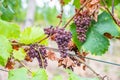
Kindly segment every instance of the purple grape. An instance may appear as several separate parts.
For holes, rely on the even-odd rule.
[[[61,57],[65,58],[68,54],[67,52],[69,49],[68,48],[68,44],[70,41],[72,37],[71,33],[67,31],[66,31],[62,28],[57,28],[55,29],[56,31],[55,35],[56,33],[55,40],[58,46],[59,50],[61,54]]]
[[[86,13],[84,11],[81,15],[81,13],[77,14],[78,15],[74,18],[74,22],[76,26],[76,30],[78,37],[77,37],[79,41],[84,42],[86,39],[86,33],[89,27],[91,20],[90,16]]]
[[[54,39],[56,42],[58,46],[59,50],[61,54],[61,57],[65,58],[67,55],[68,48],[68,44],[72,37],[71,33],[67,31],[64,30],[64,28],[47,28],[45,29],[44,30],[45,34],[49,35],[48,36],[56,34],[55,35],[55,39]]]
[[[47,61],[45,57],[46,53],[46,49],[45,46],[36,44],[34,44],[30,45],[30,46],[28,54],[30,57],[30,58],[34,58],[32,59],[37,58],[37,59],[39,63],[39,65],[42,69],[43,67],[44,66],[46,69],[47,65]],[[42,64],[42,59],[44,60],[43,61],[44,63],[44,65],[43,66]],[[41,59],[40,54],[42,57],[43,58]]]

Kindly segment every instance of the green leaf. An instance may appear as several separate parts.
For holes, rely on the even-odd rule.
[[[78,48],[79,49],[81,49],[81,47],[83,43],[78,40],[77,38],[76,25],[75,24],[71,24],[70,30],[72,34],[72,37],[74,42]]]
[[[63,0],[64,2],[64,4],[68,4],[71,0]]]
[[[29,44],[37,42],[44,38],[45,36],[43,29],[39,27],[29,27],[25,29],[21,34],[19,39],[20,43]],[[44,44],[48,41],[44,41],[43,44]]]
[[[80,8],[80,0],[74,0],[73,4],[75,7],[76,8]]]
[[[5,66],[9,57],[10,57],[10,52],[12,51],[12,47],[10,43],[6,37],[5,36],[1,36],[0,34],[0,65]]]
[[[38,71],[34,73],[32,79],[30,80],[48,80],[48,76],[45,70],[46,69],[39,69]]]
[[[0,21],[0,35],[3,35],[10,39],[18,38],[20,34],[20,27],[16,24],[8,22],[1,20]]]
[[[101,13],[98,17],[98,22],[95,22],[94,25],[92,25],[96,31],[98,31],[100,34],[109,33],[113,36],[116,37],[120,36],[120,30],[119,26],[115,23],[110,14],[106,12]]]
[[[89,52],[95,55],[101,55],[105,53],[108,49],[109,45],[109,40],[105,37],[96,31],[91,28],[88,33],[86,42],[82,45],[82,50],[86,52]]]
[[[69,75],[69,76],[68,80],[82,80],[79,78],[81,77],[77,75],[70,70],[67,69],[66,71]]]
[[[14,58],[20,60],[24,60],[26,55],[26,54],[23,48],[19,48],[19,50],[14,50],[13,53]]]
[[[1,19],[8,21],[12,20],[14,17],[14,13],[11,9],[10,7],[4,8],[6,7],[2,6],[0,8],[1,13],[2,11]]]
[[[63,80],[62,76],[58,75],[54,77],[53,80]]]
[[[8,76],[8,80],[29,80],[27,74],[27,69],[25,68],[18,68],[20,69],[10,70],[8,74],[10,74]]]
[[[120,29],[115,23],[112,18],[107,12],[103,12],[103,13],[99,15],[98,20],[97,22],[93,22],[88,31],[86,35],[87,35],[87,38],[85,42],[83,43],[80,42],[77,38],[76,28],[75,24],[73,24],[71,25],[71,29],[70,29],[72,33],[73,39],[74,42],[80,51],[90,52],[91,53],[95,55],[101,55],[105,53],[108,49],[109,45],[109,41],[106,37],[105,38],[103,34],[106,33],[108,33],[115,37],[116,37],[120,36]]]
[[[107,4],[107,6],[112,7],[112,0],[105,0],[106,4]],[[120,0],[114,0],[114,6],[115,6],[117,5],[120,4]],[[103,2],[101,1],[101,2]],[[103,3],[102,4],[103,4]]]
[[[69,79],[67,80],[100,80],[97,78],[84,78],[77,75],[71,71],[70,70],[66,70],[66,71],[69,75]]]

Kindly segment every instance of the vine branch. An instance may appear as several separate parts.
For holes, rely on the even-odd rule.
[[[114,17],[114,0],[112,0],[112,14]]]
[[[118,24],[114,16],[110,11],[108,7],[106,2],[104,1],[106,0],[102,0],[104,6],[103,6],[109,13],[112,17],[116,24],[118,25]]]
[[[93,72],[100,80],[103,80],[103,77],[99,76],[101,75],[99,74],[94,70],[87,64],[80,58],[74,55],[70,55],[69,53],[70,56],[74,56],[74,58],[81,62],[83,64]]]
[[[23,66],[31,73],[33,72],[25,65],[25,64],[18,60],[15,60],[18,62]]]

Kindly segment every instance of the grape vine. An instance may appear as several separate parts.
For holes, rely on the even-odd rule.
[[[61,67],[74,71],[74,68],[79,67],[83,69],[84,70],[86,70],[86,68],[90,69],[96,76],[97,78],[101,80],[105,80],[104,77],[106,76],[102,76],[92,69],[86,62],[85,58],[88,54],[99,55],[105,54],[109,47],[109,35],[112,36],[110,39],[114,38],[119,40],[120,36],[120,20],[113,15],[109,9],[105,0],[99,1],[101,0],[73,0],[73,4],[75,8],[76,13],[65,23],[63,23],[64,11],[64,5],[65,5],[69,4],[70,0],[60,0],[61,9],[61,13],[56,17],[60,19],[60,22],[56,24],[59,24],[57,25],[48,27],[48,28],[35,27],[31,27],[25,28],[22,32],[17,24],[8,22],[1,19],[0,20],[0,65],[1,65],[7,69],[8,69],[9,75],[9,80],[20,80],[18,76],[18,74],[24,78],[24,80],[28,80],[28,76],[31,76],[30,80],[37,80],[42,79],[43,75],[45,76],[43,80],[48,80],[48,77],[46,72],[45,71],[49,64],[48,65],[49,60],[58,62],[58,67]],[[24,62],[34,62],[32,61],[36,59],[37,59],[39,66],[37,67],[41,68],[36,72],[33,71],[28,68]],[[48,47],[49,43],[47,42],[52,41],[57,45],[57,53],[54,48],[53,50],[51,47]],[[17,62],[25,68],[20,68],[16,69],[15,64],[16,66],[16,62]],[[75,76],[72,72],[68,71],[68,72],[70,76],[69,80],[74,80],[71,76],[71,74]],[[28,71],[32,74],[31,75],[27,75],[27,71]],[[112,4],[112,12],[114,12],[114,8]],[[0,4],[0,13],[2,8],[3,9]],[[75,80],[81,80],[77,76],[78,79]],[[101,5],[102,7],[103,10],[101,10]],[[3,12],[0,16],[3,15]],[[101,11],[100,13],[98,12]]]

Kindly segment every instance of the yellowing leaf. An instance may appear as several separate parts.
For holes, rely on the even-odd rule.
[[[25,29],[21,34],[19,40],[20,43],[29,44],[37,42],[43,39],[46,35],[44,33],[43,29],[39,27],[29,27]],[[42,44],[46,44],[47,43],[46,39]]]
[[[14,50],[13,53],[14,58],[20,60],[24,60],[26,55],[25,51],[23,50],[25,49],[19,48],[19,50]]]

